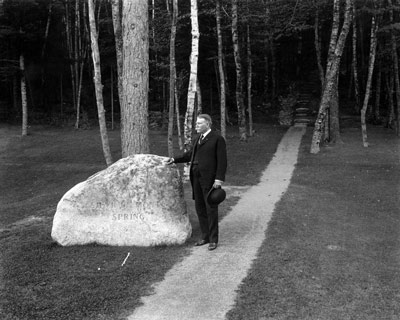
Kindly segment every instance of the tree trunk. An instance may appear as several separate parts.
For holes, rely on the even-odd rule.
[[[169,157],[173,157],[173,140],[174,118],[174,113],[175,105],[174,101],[175,93],[176,73],[175,56],[175,44],[177,24],[178,5],[177,0],[173,0],[172,5],[171,31],[170,40],[170,68],[169,91],[169,111],[168,134],[168,153]]]
[[[210,114],[213,114],[213,106],[214,98],[213,94],[214,92],[213,88],[214,89],[213,79],[211,76],[210,78],[209,84],[210,90],[209,89],[210,95],[210,99],[209,97],[210,105]],[[216,85],[217,87],[218,88],[219,88],[218,83],[218,81]],[[201,90],[200,91],[201,93]],[[202,106],[201,107],[202,109]]]
[[[223,45],[222,41],[221,20],[221,0],[216,0],[216,22],[217,28],[218,50],[218,65],[219,75],[220,83],[219,81],[220,88],[219,92],[220,96],[220,113],[221,121],[220,119],[221,131],[221,135],[226,139],[226,105],[225,82],[225,76],[223,62]]]
[[[330,101],[328,106],[329,118],[329,122],[328,126],[325,122],[325,127],[329,131],[327,137],[326,135],[326,140],[333,143],[341,142],[339,116],[339,94],[338,90],[339,86],[339,79],[340,57],[339,59],[338,70],[335,75],[333,89],[331,94]],[[338,43],[339,30],[340,18],[340,1],[334,3],[334,11],[333,24],[328,56],[327,71],[334,62],[335,57],[336,59],[335,53]],[[353,7],[353,0],[349,0],[349,11],[350,19],[351,20],[351,15],[353,11],[351,11]],[[351,21],[350,20],[347,28],[350,28]],[[342,52],[340,54],[341,56],[345,45],[343,44]]]
[[[121,6],[121,0],[111,0],[112,10],[112,15],[114,34],[116,50],[117,69],[118,79],[118,90],[119,100],[120,105],[123,99],[123,95],[122,88],[123,88],[122,83],[123,54],[123,49],[122,28],[122,24],[121,19],[122,21]]]
[[[103,1],[99,1],[98,4],[97,15],[97,19],[95,19],[96,27],[98,34],[100,33],[100,17],[102,5],[104,3]]]
[[[192,136],[192,127],[195,102],[197,87],[196,89],[197,79],[198,56],[199,50],[199,40],[198,15],[197,0],[191,0],[191,22],[192,30],[191,28],[192,40],[190,62],[190,74],[188,90],[187,103],[187,108],[185,117],[184,134],[184,141],[185,149],[187,149],[191,146]]]
[[[74,68],[75,66],[76,96],[77,119],[76,121],[75,128],[80,128],[80,114],[82,113],[81,106],[81,97],[83,81],[83,71],[87,54],[89,41],[89,37],[88,30],[86,22],[88,20],[85,3],[82,3],[83,10],[82,19],[80,12],[80,1],[78,0],[75,9],[75,46],[74,50],[75,54]],[[83,34],[82,30],[81,19],[83,20]]]
[[[85,59],[87,52],[87,35],[86,28],[83,36],[81,33],[80,0],[75,0],[74,19],[73,28],[70,16],[69,1],[65,1],[65,26],[67,46],[71,75],[73,102],[76,112],[75,128],[79,128],[80,124],[81,102],[81,95],[83,76],[83,71]],[[84,12],[84,19],[87,19],[85,13],[85,4],[83,4]]]
[[[18,82],[18,77],[19,76],[15,75],[13,77],[13,114],[16,118],[20,111],[19,104],[19,96],[21,92],[19,89]]]
[[[264,84],[263,97],[266,103],[268,100],[269,89],[270,83],[270,65],[269,67],[270,62],[269,55],[271,54],[270,37],[270,18],[271,20],[270,13],[270,9],[268,4],[267,1],[264,2],[265,10],[264,27],[266,31],[266,32],[265,36],[263,40],[264,46],[264,63],[265,71],[263,82]]]
[[[122,118],[121,138],[122,152],[123,157],[134,154],[141,153],[149,153],[148,122],[148,99],[149,77],[149,59],[148,54],[149,50],[148,23],[148,1],[123,1],[123,8],[122,29],[123,37],[123,84],[123,98],[121,108],[123,117]]]
[[[157,23],[158,17],[156,17],[156,13],[155,0],[151,0],[151,33],[152,49],[149,54],[151,54],[150,59],[154,64],[154,83],[153,96],[155,100],[159,100],[161,93],[164,88],[164,81],[158,79],[162,79],[164,76],[161,71],[160,73],[158,54],[158,50],[155,27]],[[168,0],[166,2],[167,10],[169,10]]]
[[[179,97],[177,87],[177,82],[175,81],[174,87],[175,103],[176,117],[177,125],[178,139],[179,149],[183,151],[184,147],[182,139],[182,134],[180,118],[179,101]]]
[[[63,75],[61,72],[60,77],[60,115],[62,119],[63,117],[63,105],[64,101],[63,96]]]
[[[352,68],[354,81],[355,99],[356,104],[354,109],[356,113],[360,112],[360,92],[359,87],[358,72],[357,51],[357,25],[356,20],[358,20],[354,18],[353,21],[353,25],[352,44]],[[355,17],[356,16],[355,7],[354,5],[353,7],[353,16]]]
[[[26,88],[25,67],[25,63],[24,56],[21,52],[19,61],[20,69],[20,84],[21,92],[22,112],[22,136],[27,136],[28,134],[28,116],[27,99]]]
[[[270,61],[269,60],[269,48],[268,43],[269,43],[268,39],[265,39],[264,42],[264,47],[265,45],[264,51],[265,49],[264,56],[264,82],[263,80],[264,85],[263,92],[263,96],[266,102],[268,100],[269,84],[269,74],[270,70],[269,65]]]
[[[365,80],[365,76],[363,71],[365,70],[365,58],[364,33],[364,25],[365,24],[361,23],[359,25],[359,30],[360,34],[359,38],[360,46],[359,44],[360,52],[360,68],[361,72],[359,74],[359,79],[360,87],[363,88],[364,88]],[[357,17],[353,18],[356,19],[356,18]]]
[[[393,72],[389,72],[387,75],[386,80],[386,86],[388,95],[389,111],[389,115],[387,120],[386,127],[390,128],[394,128],[392,126],[392,122],[393,122],[395,118],[393,97],[394,87],[394,77]]]
[[[77,118],[75,126],[76,129],[78,129],[80,125],[80,121],[81,105],[81,95],[82,91],[83,71],[84,61],[82,56],[80,59],[82,59],[80,64],[78,64],[78,76],[77,81],[78,79],[77,88],[77,95],[76,93],[77,100],[77,104],[76,102],[77,108]]]
[[[249,136],[252,137],[254,132],[253,127],[252,105],[252,59],[251,44],[250,31],[250,27],[248,23],[247,25],[247,62],[248,66],[247,71],[247,85],[248,107],[247,107],[249,119]]]
[[[395,32],[393,28],[391,30],[391,38],[392,52],[393,66],[394,80],[396,100],[397,112],[396,131],[397,135],[400,135],[400,129],[399,131],[400,125],[400,85],[399,70],[399,66],[397,48],[397,42]],[[394,24],[392,1],[393,0],[388,0],[389,7],[391,7],[390,12],[389,10],[390,18],[390,24]]]
[[[271,98],[273,106],[274,108],[276,101],[278,87],[276,75],[277,65],[276,51],[274,39],[272,33],[269,33],[269,40],[271,56]]]
[[[373,116],[375,121],[378,122],[380,118],[380,107],[381,91],[382,79],[382,75],[381,58],[379,58],[378,62],[377,71],[376,90],[375,98],[375,102]]]
[[[111,114],[111,130],[114,130],[114,72],[113,67],[111,64],[110,71],[110,96]]]
[[[324,86],[324,81],[325,75],[324,70],[322,66],[321,49],[321,41],[319,35],[319,12],[317,7],[316,9],[316,15],[314,25],[314,44],[316,53],[317,63],[320,79],[322,89]]]
[[[353,96],[352,92],[353,84],[354,80],[353,82],[354,77],[352,69],[352,65],[351,63],[349,75],[348,90],[347,95],[347,99],[350,100]]]
[[[98,43],[98,37],[94,12],[94,5],[93,0],[88,0],[89,17],[90,29],[91,41],[92,55],[94,71],[94,82],[99,122],[100,133],[102,144],[103,152],[106,162],[107,166],[111,165],[113,161],[112,158],[109,142],[106,123],[104,106],[103,99],[103,86],[101,80],[101,70],[100,57]]]
[[[339,84],[339,74],[337,74],[335,81],[334,90],[333,90],[331,99],[329,113],[330,111],[330,119],[329,117],[330,122],[328,127],[329,129],[329,142],[334,143],[340,143],[342,142],[340,133],[339,112],[339,90],[338,92]]]
[[[334,0],[333,7],[333,17],[331,34],[328,52],[327,66],[325,75],[327,75],[329,69],[330,69],[335,57],[334,55],[337,44],[339,31],[340,17],[340,0]]]
[[[199,79],[197,76],[196,83],[196,98],[197,110],[197,114],[199,114],[203,113],[202,104],[202,92],[199,80]],[[210,106],[211,108],[210,113],[212,113],[212,98],[210,101]],[[212,86],[211,87],[212,89]]]
[[[42,48],[41,53],[41,60],[43,61],[45,53],[49,31],[50,24],[51,20],[51,16],[53,5],[53,1],[55,0],[51,0],[49,4],[48,11],[46,26],[45,31]]]
[[[46,48],[49,31],[50,24],[51,20],[51,16],[53,4],[53,0],[51,0],[49,4],[48,11],[46,26],[45,31],[42,48],[41,53],[41,97],[42,105],[45,109],[47,108],[47,104],[45,90],[45,79],[44,60],[45,50]]]
[[[367,133],[366,120],[365,118],[369,100],[370,92],[372,81],[372,77],[374,69],[375,60],[376,54],[376,47],[377,41],[376,36],[378,28],[375,17],[372,17],[371,30],[371,39],[369,59],[369,64],[367,81],[363,106],[361,110],[361,118],[362,134],[363,146],[368,148]]]
[[[65,23],[66,43],[69,61],[70,71],[71,75],[72,95],[73,105],[75,110],[77,109],[76,102],[77,102],[76,95],[76,84],[74,68],[73,60],[74,62],[73,54],[72,33],[72,29],[71,25],[70,16],[69,1],[65,1],[65,14],[64,19]]]
[[[80,25],[79,4],[79,0],[75,0],[75,22],[74,26],[75,30],[74,35],[74,69],[76,84],[76,100],[77,98],[76,105],[76,117],[75,128],[78,129],[80,124],[80,91],[81,87],[80,87],[79,83],[81,83],[79,75],[79,63],[78,61],[79,57],[78,44],[80,40],[79,38],[80,34],[79,29],[80,31]]]
[[[155,23],[154,25],[155,17],[155,0],[152,0],[152,5],[151,9],[152,13],[151,15],[152,21],[151,19],[152,23],[151,25],[152,31],[151,29],[152,37],[152,43],[154,47],[156,43],[155,36]]]
[[[337,39],[337,33],[335,29],[339,27],[335,25],[335,18],[333,24],[333,29],[331,35],[331,48],[335,47],[335,49],[330,51],[331,53],[329,57],[328,62],[321,101],[317,118],[315,124],[310,151],[312,153],[318,153],[320,150],[320,145],[322,133],[323,123],[325,121],[327,110],[330,106],[332,98],[337,93],[336,80],[338,75],[341,58],[348,33],[351,24],[352,16],[351,12],[352,4],[352,0],[346,0],[345,19],[339,37],[334,46],[332,38]],[[339,0],[335,0],[334,7],[338,7]]]
[[[246,119],[244,100],[243,94],[242,75],[242,64],[240,54],[239,40],[238,33],[238,0],[232,0],[232,38],[234,53],[234,57],[236,69],[236,101],[238,113],[238,121],[240,140],[245,141],[247,140]]]
[[[218,94],[218,97],[220,97],[220,83],[219,78],[218,61],[218,54],[216,59],[213,59],[213,63],[215,74],[216,85]],[[218,39],[217,37],[217,41],[218,43]]]
[[[394,98],[393,94],[394,90],[394,75],[392,71],[389,75],[389,89],[388,91],[390,96],[389,101],[389,117],[388,117],[386,126],[391,129],[394,129],[394,124],[393,124],[396,119],[396,116],[394,110]]]

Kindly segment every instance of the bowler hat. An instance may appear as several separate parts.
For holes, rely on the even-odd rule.
[[[208,192],[207,197],[207,202],[211,205],[217,205],[224,201],[226,197],[226,192],[221,188],[216,188],[212,187],[210,191]]]

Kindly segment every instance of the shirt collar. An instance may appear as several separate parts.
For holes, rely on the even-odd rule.
[[[211,129],[209,129],[204,133],[202,135],[204,139],[211,131]]]

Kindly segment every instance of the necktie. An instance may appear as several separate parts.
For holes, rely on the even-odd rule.
[[[203,133],[200,137],[199,143],[201,144],[203,141],[204,137]]]

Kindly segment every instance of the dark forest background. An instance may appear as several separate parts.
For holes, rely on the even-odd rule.
[[[20,75],[19,56],[24,54],[29,116],[29,124],[69,125],[74,123],[76,112],[70,67],[77,63],[82,66],[82,83],[80,95],[80,114],[82,127],[98,122],[93,80],[93,71],[87,27],[87,15],[86,2],[79,1],[79,30],[74,28],[76,16],[76,2],[72,0],[3,0],[0,9],[0,121],[18,124],[21,120]],[[252,64],[252,104],[255,121],[277,121],[284,99],[292,96],[296,100],[302,90],[312,95],[309,104],[317,113],[321,90],[321,83],[318,71],[315,38],[316,27],[320,36],[322,66],[326,64],[332,21],[333,1],[289,0],[264,1],[242,0],[239,4],[239,38],[245,78],[247,67],[246,50],[247,46],[246,31],[249,26]],[[355,18],[357,22],[357,67],[361,98],[364,91],[368,69],[369,42],[372,15],[381,14],[377,59],[376,64],[383,75],[379,100],[374,98],[377,87],[374,79],[367,117],[369,122],[388,124],[391,104],[395,98],[390,89],[392,66],[392,54],[388,41],[388,35],[397,32],[399,18],[397,5],[379,2],[379,6],[373,1],[356,1]],[[149,108],[151,117],[156,117],[153,125],[164,126],[168,111],[169,61],[169,40],[171,20],[171,4],[166,0],[149,1],[150,75]],[[198,5],[199,12],[200,46],[198,72],[203,111],[219,117],[219,96],[215,2],[210,0],[199,0]],[[112,113],[117,126],[119,115],[115,47],[110,0],[97,0],[96,11],[101,59],[103,90],[107,121],[111,121]],[[176,45],[177,82],[181,114],[185,113],[191,44],[190,1],[179,1],[179,15]],[[225,67],[227,80],[227,107],[229,124],[237,122],[235,94],[235,67],[232,44],[230,1],[222,1],[222,25]],[[355,96],[352,66],[352,37],[348,36],[343,54],[339,76],[340,108],[342,113],[357,115],[361,107]],[[71,23],[70,38],[79,35],[79,55],[68,53],[66,19]],[[394,10],[394,21],[387,20],[389,10]],[[394,107],[394,117],[398,113]]]

